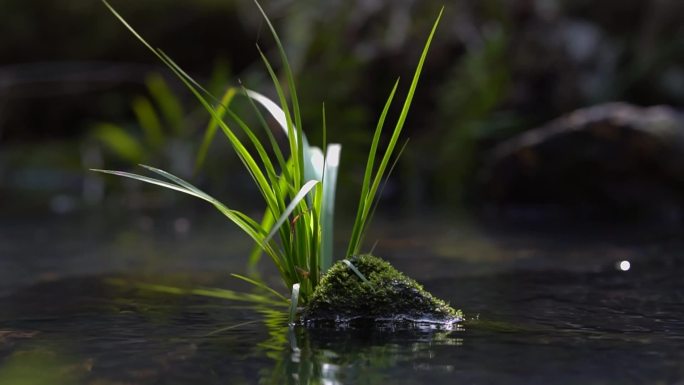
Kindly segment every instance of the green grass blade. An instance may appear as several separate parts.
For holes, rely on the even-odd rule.
[[[268,138],[270,143],[279,165],[281,167],[281,171],[286,179],[290,179],[289,171],[286,165],[285,159],[272,131],[266,121],[263,115],[257,106],[252,98],[248,96],[248,89],[242,86],[242,90],[251,107],[252,107],[262,127]]]
[[[215,99],[207,90],[202,87],[184,71],[169,57],[162,50],[155,50],[133,27],[104,0],[102,1],[112,13],[128,28],[131,33],[167,65],[189,89],[217,122],[231,142],[238,155],[259,188],[268,206],[273,210],[277,210],[277,204],[273,191],[269,188],[269,184],[256,163],[244,146],[232,132],[228,126],[223,122],[218,113],[206,99],[201,95],[200,91]]]
[[[169,56],[161,49],[156,49],[157,53],[159,57],[163,60],[165,64],[176,71],[177,71],[177,75],[185,79],[197,89],[203,93],[215,103],[219,105],[220,100],[193,78],[186,72]]]
[[[274,27],[263,8],[257,0],[254,1],[267,24],[274,39],[281,59],[287,80],[288,87],[291,97],[293,111],[294,115],[295,125],[298,129],[297,134],[299,142],[301,141],[302,131],[302,124],[298,98],[294,78],[290,64],[281,41]],[[300,149],[299,159],[303,158],[303,154],[301,153],[302,147]]]
[[[188,88],[214,119],[227,137],[238,156],[250,174],[265,200],[268,206],[271,210],[278,211],[278,206],[276,198],[269,182],[263,174],[260,168],[244,145],[223,120],[207,99],[193,86],[193,82],[191,78],[187,78],[185,73],[176,65],[162,53],[159,54],[161,58]]]
[[[247,234],[271,257],[279,271],[284,271],[283,259],[269,246],[268,241],[264,240],[265,231],[255,222],[250,218],[236,210],[231,210],[214,198],[193,186],[187,182],[167,172],[148,166],[143,166],[146,168],[161,175],[174,182],[174,183],[165,182],[160,180],[136,174],[118,171],[93,169],[92,171],[100,172],[133,179],[167,188],[187,194],[206,201],[210,203]]]
[[[295,145],[301,140],[303,144],[301,149],[303,158],[304,168],[304,179],[309,180],[313,179],[322,180],[323,152],[315,147],[310,146],[306,137],[303,133],[295,138]],[[267,110],[280,126],[288,137],[290,136],[288,122],[285,112],[275,103],[265,96],[257,92],[251,90],[247,90],[247,96],[261,105]],[[294,127],[296,132],[301,131]]]
[[[248,259],[248,268],[250,272],[255,272],[258,263],[261,257],[263,251],[259,245],[255,245],[255,246],[250,253]],[[264,215],[260,224],[262,228],[271,228],[275,222],[275,218],[270,210],[265,210]]]
[[[296,133],[297,128],[293,124],[286,98],[279,80],[267,58],[257,45],[258,51],[267,70],[277,93],[285,119],[286,134],[288,139],[290,152],[290,156],[293,160],[296,166],[292,175],[292,183],[295,188],[299,188],[302,180],[304,167],[302,158],[297,144],[302,142],[298,140]]]
[[[111,278],[106,281],[107,283],[118,286],[133,287],[137,289],[151,291],[168,294],[179,295],[195,295],[237,301],[274,306],[284,306],[283,302],[263,295],[237,292],[231,290],[214,288],[184,288],[165,285],[135,282],[131,282],[123,279]]]
[[[378,194],[378,197],[381,197],[390,177],[394,170],[405,149],[408,144],[408,139],[402,146],[398,152],[396,156],[385,177]],[[372,220],[379,204],[381,199],[375,199],[373,203],[372,207],[368,215],[367,220],[361,230],[359,241],[358,240],[359,245],[362,245],[365,238],[365,233],[366,229],[365,224],[369,224]],[[372,251],[368,252],[372,254]]]
[[[284,301],[284,302],[288,302],[287,298],[286,298],[275,290],[267,285],[267,284],[261,281],[257,280],[237,274],[232,274],[230,275],[234,277],[249,283],[253,285],[268,291]]]
[[[229,115],[238,125],[249,139],[256,150],[259,157],[266,170],[266,174],[269,179],[272,188],[275,192],[274,195],[278,204],[284,206],[282,201],[283,195],[279,193],[278,177],[271,160],[261,142],[245,122],[236,115],[232,110],[228,109],[227,111]]]
[[[136,174],[126,172],[110,170],[95,169],[91,169],[91,171],[119,176],[128,178],[133,179],[147,183],[156,185],[184,193],[201,199],[206,200],[204,196],[196,194],[196,193],[183,187],[156,179]]]
[[[188,182],[172,174],[160,169],[147,165],[141,164],[140,166],[160,175],[178,185],[192,192],[203,199],[211,203],[217,202],[219,201],[215,199]]]
[[[368,227],[368,216],[380,184],[384,177],[386,169],[391,158],[400,134],[402,130],[412,102],[428,51],[437,28],[443,14],[444,8],[442,7],[438,16],[435,21],[425,44],[406,97],[403,106],[387,147],[370,186],[360,206],[363,207],[355,222],[352,238],[349,245],[348,254],[350,255],[357,254],[361,245],[359,241],[362,237],[361,230]]]
[[[387,99],[377,124],[371,144],[371,148],[369,154],[361,190],[357,212],[347,252],[347,256],[357,254],[359,250],[361,236],[363,229],[366,224],[367,214],[366,202],[371,185],[371,181],[377,150],[385,120],[399,84],[399,79],[397,79]]]
[[[267,242],[273,237],[282,225],[287,219],[297,206],[306,196],[316,184],[321,183],[316,180],[311,180],[306,183],[302,187],[289,204],[278,219],[268,235],[265,240]]]

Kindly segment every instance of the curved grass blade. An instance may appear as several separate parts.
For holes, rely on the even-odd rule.
[[[353,272],[365,283],[370,285],[370,282],[356,267],[352,262],[346,259],[343,259],[342,262],[346,264],[349,268]]]
[[[302,130],[302,125],[299,104],[293,73],[282,43],[274,27],[263,8],[257,0],[254,0],[255,3],[267,24],[274,39],[281,59],[287,80],[288,87],[291,97],[295,126],[300,128],[297,132],[298,137],[298,141],[301,141]],[[302,156],[301,151],[299,156]]]
[[[313,179],[322,180],[321,169],[316,167],[315,159],[319,156],[315,147],[310,146],[306,137],[303,133],[300,135],[295,135],[294,140],[295,145],[299,144],[299,139],[303,143],[302,152],[304,167],[304,177],[306,180]],[[290,137],[288,122],[285,111],[279,106],[267,97],[253,90],[246,90],[248,97],[261,105],[267,110],[280,126],[288,137]],[[296,126],[292,128],[298,133],[300,130]],[[319,149],[318,151],[322,156],[322,153]]]
[[[265,242],[268,242],[276,233],[289,216],[294,210],[297,206],[306,196],[315,185],[320,182],[316,180],[311,180],[306,183],[302,187],[289,204],[278,219],[268,235],[265,239]]]
[[[303,150],[301,150],[301,146],[296,145],[301,142],[296,133],[297,127],[302,127],[293,125],[286,97],[278,78],[273,69],[269,61],[257,44],[257,49],[271,79],[281,104],[281,108],[285,115],[287,136],[290,152],[290,156],[296,166],[293,170],[292,184],[297,188],[299,187],[304,169],[303,156]]]
[[[111,278],[107,280],[108,283],[120,286],[130,286],[139,289],[152,291],[169,294],[180,295],[195,295],[237,301],[276,306],[286,306],[282,301],[273,299],[263,295],[239,292],[226,289],[210,288],[184,288],[165,285],[143,283],[137,282],[132,282],[122,279]]]
[[[430,33],[425,44],[420,58],[416,68],[400,114],[391,136],[390,140],[376,172],[368,189],[365,195],[362,195],[360,206],[364,209],[359,209],[352,233],[352,238],[350,241],[348,249],[348,255],[352,255],[357,254],[361,246],[362,230],[368,226],[368,216],[380,184],[384,177],[386,169],[391,158],[395,147],[406,120],[417,85],[433,38],[444,11],[443,6],[433,25]],[[374,136],[374,141],[379,139]]]
[[[165,182],[157,179],[144,176],[132,173],[125,172],[121,171],[110,170],[94,169],[89,169],[92,171],[124,177],[133,179],[141,181],[147,183],[156,185],[177,191],[182,192],[195,197],[206,200],[203,196],[199,195],[192,191],[172,183]]]
[[[402,146],[389,169],[379,190],[378,197],[381,197],[390,177],[394,170],[405,149],[408,144],[408,140],[402,145]],[[368,219],[365,225],[361,229],[359,241],[359,245],[363,244],[365,237],[365,233],[367,228],[366,225],[370,223],[372,220],[379,204],[381,199],[375,199],[372,207],[368,215]],[[375,244],[369,253],[372,254],[372,249],[375,249]]]
[[[366,204],[371,184],[371,180],[378,146],[385,120],[399,84],[399,79],[397,79],[386,101],[376,127],[372,141],[365,172],[356,216],[346,256],[358,254],[361,244],[362,232],[367,223],[368,214]]]
[[[289,301],[285,297],[272,288],[270,287],[265,283],[264,282],[247,277],[237,274],[232,273],[231,276],[232,276],[239,279],[249,283],[253,285],[268,291],[269,292],[273,294],[277,297],[282,299],[283,301],[287,303]]]
[[[268,138],[274,153],[280,166],[284,177],[289,180],[290,178],[289,170],[288,170],[285,159],[272,131],[266,121],[263,115],[259,109],[256,105],[253,99],[247,95],[248,90],[242,85],[242,90],[251,107],[252,107],[260,123]]]

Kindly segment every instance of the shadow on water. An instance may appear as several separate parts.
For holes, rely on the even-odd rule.
[[[403,270],[417,277],[430,291],[464,310],[468,320],[457,330],[355,329],[289,329],[281,309],[200,296],[165,294],[126,285],[111,285],[111,277],[159,283],[200,284],[239,289],[222,273],[206,273],[214,268],[214,256],[209,258],[208,269],[189,269],[181,264],[184,273],[139,276],[139,272],[108,267],[102,259],[101,272],[70,274],[58,271],[53,277],[11,287],[0,298],[0,384],[59,384],[113,385],[132,384],[446,384],[457,383],[560,384],[683,384],[684,373],[684,261],[681,257],[684,245],[677,237],[655,238],[641,237],[579,244],[572,240],[487,234],[455,229],[437,235],[426,225],[426,234],[418,236],[436,245],[433,251],[407,241],[406,233],[384,234],[384,252]],[[1,276],[10,276],[26,255],[8,255]],[[487,252],[479,262],[462,254],[465,250]],[[422,249],[424,253],[417,259],[413,249]],[[197,259],[192,266],[203,266]],[[631,265],[620,264],[628,258]]]

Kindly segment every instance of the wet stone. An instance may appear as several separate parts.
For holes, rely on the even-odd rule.
[[[349,261],[368,281],[367,283],[342,260],[334,264],[322,279],[303,315],[303,323],[308,326],[335,326],[377,324],[382,325],[393,324],[450,326],[464,319],[462,312],[454,309],[445,302],[432,296],[419,284],[398,271],[383,259],[369,255],[353,256]]]

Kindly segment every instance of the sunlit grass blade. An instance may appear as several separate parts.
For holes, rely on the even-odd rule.
[[[238,138],[223,121],[216,110],[208,100],[201,95],[201,91],[215,99],[207,90],[203,88],[162,51],[154,49],[135,29],[104,0],[102,1],[108,8],[132,34],[165,63],[188,88],[217,122],[230,141],[241,160],[250,173],[267,203],[268,207],[274,210],[277,206],[276,200],[272,190],[269,188],[269,184],[262,172],[252,157]]]
[[[343,259],[342,262],[346,264],[352,272],[358,276],[364,283],[369,284],[370,284],[370,281],[366,278],[364,274],[362,274],[354,264],[350,261],[346,259]]]
[[[315,185],[320,182],[316,180],[311,180],[306,182],[285,209],[275,223],[271,231],[265,239],[267,243],[276,233],[289,216],[294,210],[301,201],[302,201]]]
[[[377,150],[381,136],[382,130],[389,110],[399,84],[399,79],[397,79],[386,101],[376,127],[373,138],[371,142],[371,146],[365,170],[357,212],[347,252],[347,256],[358,254],[361,244],[362,232],[364,227],[367,223],[367,212],[366,203],[371,185],[371,181]]]
[[[248,268],[251,273],[256,273],[256,268],[261,258],[263,251],[259,245],[255,245],[250,253],[248,257]],[[266,210],[260,224],[262,228],[270,228],[273,226],[275,219],[271,211],[270,210]]]
[[[255,279],[247,277],[237,274],[232,274],[230,275],[234,277],[249,283],[260,288],[265,290],[273,294],[277,297],[282,299],[283,301],[287,303],[289,301],[285,297],[267,285],[265,283]]]
[[[393,172],[406,147],[409,144],[407,139],[398,152],[384,179],[384,180],[377,195],[378,198],[382,197],[384,190],[388,183],[389,179]],[[380,202],[380,199],[375,199],[369,212],[366,223],[362,228],[360,233],[359,244],[362,244],[365,238],[366,226],[371,223],[378,206]],[[371,248],[374,249],[375,245]],[[372,251],[369,253],[372,254]]]
[[[268,245],[268,241],[264,241],[264,230],[255,222],[238,211],[230,209],[214,198],[193,186],[187,182],[167,172],[148,166],[143,166],[150,170],[157,173],[178,184],[165,182],[160,180],[136,174],[118,171],[92,169],[95,171],[125,177],[160,186],[184,193],[206,201],[210,203],[217,209],[246,233],[269,255],[275,264],[279,271],[286,271],[283,262],[276,252]]]
[[[288,322],[291,326],[294,324],[296,317],[300,293],[300,283],[296,283],[292,285],[292,291],[290,303],[289,312]]]
[[[303,158],[303,152],[299,148],[298,143],[302,143],[295,131],[298,131],[292,120],[284,91],[274,70],[268,59],[257,44],[257,49],[271,79],[277,94],[285,120],[286,133],[290,151],[290,157],[293,161],[295,166],[292,175],[292,183],[295,188],[298,188],[302,180],[304,167]]]
[[[277,200],[268,180],[266,178],[260,168],[244,145],[231,129],[224,121],[208,100],[193,86],[193,81],[179,68],[170,60],[167,61],[165,55],[161,55],[162,59],[179,78],[183,82],[210,114],[217,123],[229,140],[233,148],[237,153],[239,158],[252,177],[255,183],[259,189],[266,202],[268,207],[272,210],[277,211]]]
[[[289,136],[288,127],[288,123],[286,115],[284,110],[269,98],[253,90],[245,89],[245,93],[249,98],[258,103],[266,109],[275,120],[278,124],[283,130],[285,134]],[[296,144],[297,137],[295,137],[294,139]]]
[[[422,53],[415,71],[401,111],[398,119],[393,131],[389,142],[377,170],[372,178],[372,182],[365,195],[362,195],[360,206],[364,208],[359,211],[352,233],[353,235],[348,248],[348,255],[357,254],[361,246],[362,230],[368,226],[368,215],[372,207],[372,203],[376,198],[376,194],[380,184],[384,177],[386,169],[393,153],[400,134],[402,130],[412,102],[428,51],[435,33],[444,11],[443,6],[434,23],[423,49]],[[379,139],[374,136],[374,141]]]
[[[92,169],[90,170],[92,171],[124,177],[141,181],[147,183],[156,185],[184,193],[202,199],[206,198],[178,185],[166,182],[156,179],[132,173],[125,172],[112,170]]]
[[[321,257],[320,268],[324,273],[332,265],[334,240],[334,217],[336,185],[341,151],[341,145],[337,144],[330,144],[327,149],[327,153],[325,157],[325,163],[323,175],[323,187],[320,219],[321,233]]]
[[[274,39],[282,62],[287,81],[292,103],[292,107],[294,115],[294,125],[300,129],[297,131],[298,141],[301,141],[302,131],[302,124],[298,98],[293,73],[283,46],[278,34],[263,8],[257,0],[254,0],[255,3],[267,24]],[[300,158],[304,155],[300,153],[299,156]],[[303,147],[299,147],[300,152]]]
[[[142,290],[147,290],[161,293],[177,295],[196,295],[235,301],[245,302],[275,306],[287,306],[286,303],[264,295],[239,292],[226,289],[212,288],[186,288],[164,285],[135,282],[122,279],[111,278],[107,280],[109,284],[128,287],[133,287]]]
[[[249,90],[242,85],[242,90],[259,121],[264,131],[268,138],[272,148],[282,172],[285,179],[289,180],[291,177],[284,157],[282,151],[279,146],[272,131],[266,121],[263,115],[259,109],[256,105],[252,97],[248,95]]]

